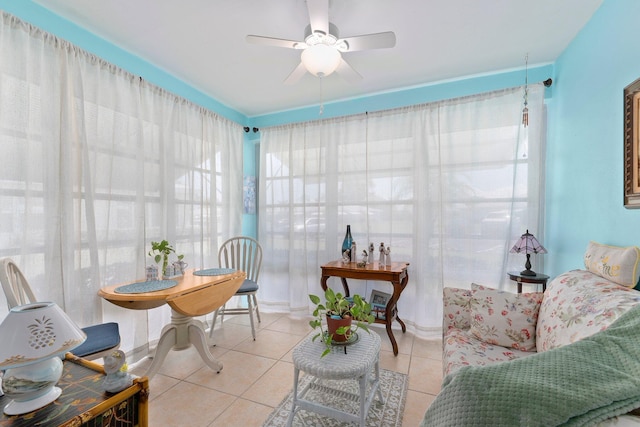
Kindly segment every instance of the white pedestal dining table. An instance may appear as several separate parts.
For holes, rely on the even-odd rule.
[[[214,358],[209,350],[203,323],[194,317],[208,314],[214,311],[228,301],[236,292],[247,276],[243,271],[234,271],[227,274],[213,275],[196,275],[193,270],[187,270],[185,274],[171,279],[178,283],[166,289],[156,290],[148,292],[124,293],[118,290],[127,285],[112,285],[104,287],[99,290],[98,295],[111,303],[128,309],[145,310],[158,307],[167,304],[171,307],[171,323],[164,326],[151,364],[145,374],[150,379],[156,374],[170,350],[183,350],[194,345],[207,366],[219,373],[222,368],[222,363]],[[149,282],[136,282],[137,285]]]

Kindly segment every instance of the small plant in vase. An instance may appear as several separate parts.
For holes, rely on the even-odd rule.
[[[372,313],[371,305],[365,301],[362,297],[356,294],[351,298],[343,296],[341,293],[335,293],[332,289],[328,288],[325,292],[325,303],[322,305],[320,297],[310,294],[309,297],[312,303],[316,305],[313,313],[314,319],[309,322],[310,326],[314,329],[320,329],[319,333],[313,337],[314,341],[319,338],[324,342],[326,348],[320,356],[323,357],[331,352],[333,342],[347,342],[353,333],[360,328],[370,333],[368,325],[374,322],[375,319]],[[327,325],[327,331],[323,330],[323,318]]]
[[[175,249],[171,246],[167,240],[163,240],[160,242],[151,242],[151,250],[148,255],[154,257],[154,261],[159,264],[162,260],[162,278],[166,277],[166,273],[168,264],[168,259],[171,253],[175,253]],[[179,255],[177,255],[178,261],[181,261],[184,257],[183,253]]]

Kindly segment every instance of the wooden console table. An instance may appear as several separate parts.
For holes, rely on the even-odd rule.
[[[55,401],[35,411],[26,414],[10,416],[6,415],[0,410],[0,427],[19,427],[42,426],[75,427],[123,426],[138,427],[148,427],[148,405],[149,387],[147,377],[135,378],[132,385],[117,393],[109,393],[102,390],[102,385],[105,375],[102,365],[79,358],[68,353],[63,363],[63,374],[57,386],[63,389],[60,397]],[[1,396],[0,401],[0,409],[9,402],[8,396]]]
[[[397,303],[408,282],[408,276],[407,269],[410,264],[406,262],[393,262],[391,266],[379,267],[378,262],[368,264],[364,267],[358,267],[356,263],[343,263],[341,260],[333,261],[321,266],[322,272],[321,283],[322,289],[326,291],[327,287],[327,281],[329,277],[340,277],[343,287],[345,296],[350,296],[347,278],[361,280],[384,281],[390,282],[393,286],[393,293],[385,308],[385,319],[376,318],[375,322],[385,324],[387,332],[393,348],[394,355],[398,355],[398,347],[391,326],[394,319],[401,325],[402,333],[406,333],[406,325],[398,316]]]

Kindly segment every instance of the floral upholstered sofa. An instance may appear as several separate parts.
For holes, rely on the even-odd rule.
[[[443,392],[454,383],[459,372],[471,370],[484,379],[473,396],[481,400],[485,391],[489,400],[492,385],[481,368],[533,357],[526,362],[533,365],[542,353],[550,352],[543,357],[554,359],[556,354],[560,357],[577,357],[570,352],[572,346],[588,337],[596,337],[633,308],[640,303],[640,292],[635,289],[640,273],[640,249],[633,247],[625,248],[606,246],[591,242],[585,254],[585,269],[569,271],[554,278],[544,292],[516,294],[473,284],[470,289],[445,288],[443,316]],[[601,411],[598,416],[591,415],[591,419],[609,425],[640,425],[640,417],[625,415],[610,417],[611,410],[605,414]],[[640,334],[639,330],[637,346],[631,345],[632,349],[638,348],[637,354],[623,354],[620,358],[621,362],[639,360],[637,368],[630,376],[640,377]],[[565,362],[567,365],[558,372],[576,371],[570,378],[584,376],[579,370],[584,362]],[[430,409],[425,416],[425,425],[437,425],[436,409]],[[438,402],[438,398],[451,400],[451,396],[439,396],[432,406],[455,407],[451,402]],[[556,390],[572,386],[568,384],[555,384],[552,374],[549,387]],[[640,382],[629,385],[640,401]],[[627,409],[616,413],[622,414],[640,406],[626,401]],[[543,381],[531,386],[535,391],[548,386]],[[579,396],[583,387],[577,381],[573,395]],[[564,424],[556,420],[545,420],[546,425]],[[555,393],[552,389],[545,394],[553,402]],[[609,368],[606,364],[593,369],[599,371]],[[522,360],[517,366],[527,371]],[[610,401],[596,404],[609,407]],[[618,344],[606,344],[605,347],[614,347]],[[607,392],[603,390],[598,394],[606,396]],[[458,407],[457,413],[463,412],[464,408]],[[566,402],[558,402],[559,405],[570,405]],[[516,422],[516,426],[530,423]],[[536,381],[535,370],[531,376]],[[563,399],[560,392],[557,399]]]

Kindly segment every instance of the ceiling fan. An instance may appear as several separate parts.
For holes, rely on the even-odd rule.
[[[318,77],[324,77],[336,72],[348,81],[353,82],[360,80],[362,76],[347,63],[342,56],[342,53],[364,50],[395,47],[396,39],[394,32],[386,32],[362,35],[344,38],[339,37],[338,29],[328,18],[329,0],[306,0],[310,22],[305,31],[304,41],[289,40],[255,35],[246,35],[246,41],[255,44],[303,50],[300,63],[285,80],[284,84],[294,84],[307,72]]]

